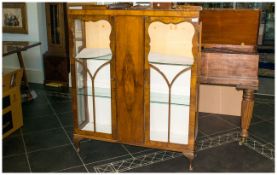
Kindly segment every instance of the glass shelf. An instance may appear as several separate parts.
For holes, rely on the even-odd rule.
[[[93,88],[95,89],[95,97],[110,98],[111,98],[111,89],[109,88],[104,88],[97,87]],[[84,88],[79,88],[77,92],[77,95],[81,95],[92,96],[92,87],[87,87],[87,92],[85,92]]]
[[[85,48],[83,49],[77,54],[75,58],[83,59],[87,59],[104,60],[111,60],[112,58],[112,54],[110,49],[108,48]]]
[[[97,123],[96,126],[96,132],[102,133],[106,133],[111,134],[112,132],[112,126],[109,124],[103,124]],[[89,131],[94,131],[94,122],[87,122],[84,126],[80,128],[80,130]]]
[[[177,132],[178,133],[173,133],[175,132],[171,133],[170,134],[170,138],[171,138],[169,142],[171,143],[184,144],[188,144],[188,135],[181,134]],[[167,131],[160,132],[162,131],[151,131],[151,133],[150,140],[162,142],[168,142],[168,137],[167,139],[168,133]]]
[[[193,64],[194,60],[193,58],[183,56],[179,56],[164,54],[154,52],[150,52],[148,56],[149,63],[157,64],[172,65],[176,65],[191,66]]]
[[[151,103],[155,103],[168,104],[168,94],[164,93],[150,92],[150,101]],[[182,105],[189,106],[190,104],[190,97],[188,96],[183,95],[179,95],[171,94],[171,104],[174,105]]]
[[[171,104],[174,105],[182,105],[189,106],[190,104],[190,96],[180,95],[171,94]],[[150,97],[150,102],[153,103],[157,103],[168,104],[168,94],[164,93],[151,92]],[[98,97],[107,98],[111,98],[111,89],[109,88],[103,88],[95,87],[95,96]],[[84,92],[84,88],[78,89],[77,94],[77,95],[81,95],[92,96],[92,88],[88,86],[87,93]]]

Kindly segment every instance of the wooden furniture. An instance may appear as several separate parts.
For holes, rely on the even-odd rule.
[[[38,42],[20,41],[3,41],[2,44],[3,53],[3,57],[16,53],[18,57],[19,64],[23,71],[23,75],[22,80],[23,80],[23,84],[27,92],[27,100],[31,100],[33,99],[29,85],[26,73],[26,71],[23,59],[21,52],[29,49],[39,45],[42,43]]]
[[[82,10],[82,6],[69,8],[68,15],[69,21],[70,56],[72,79],[72,93],[74,120],[74,142],[78,151],[80,138],[88,138],[112,142],[170,150],[182,152],[190,161],[190,169],[195,150],[195,141],[197,134],[197,116],[198,78],[200,59],[200,40],[201,26],[199,22],[199,15],[200,7],[188,7],[181,10],[104,10],[94,9]]]
[[[172,4],[174,3],[171,2],[153,2],[153,9],[171,9],[172,8]]]
[[[66,3],[45,3],[46,17],[47,28],[48,50],[43,56],[44,64],[44,73],[45,77],[44,84],[47,85],[56,84],[60,84],[60,86],[67,87],[68,85],[68,74],[70,69],[69,66],[68,40],[67,35],[68,37],[67,30],[67,18]]]
[[[244,141],[248,135],[248,130],[252,117],[254,102],[254,90],[258,90],[258,66],[259,56],[256,52],[256,47],[258,34],[260,14],[260,10],[244,10],[222,9],[216,9],[214,10],[203,10],[201,13],[201,19],[203,26],[202,31],[202,54],[201,52],[202,59],[201,76],[200,81],[204,84],[208,84],[230,86],[234,86],[238,89],[243,91],[243,98],[241,106],[241,133],[242,141]]]
[[[3,69],[3,82],[2,86],[3,90],[2,100],[3,104],[2,109],[2,126],[3,138],[7,137],[9,135],[18,129],[23,126],[22,109],[21,105],[21,101],[20,86],[23,73],[23,69]]]

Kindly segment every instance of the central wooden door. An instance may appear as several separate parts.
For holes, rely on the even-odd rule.
[[[116,50],[115,48],[116,56],[116,63],[115,70],[116,68],[117,86],[116,90],[117,98],[116,102],[117,108],[117,130],[118,140],[124,143],[135,144],[140,144],[144,143],[144,102],[143,98],[144,96],[143,92],[144,74],[144,21],[143,17],[125,16],[116,16],[115,19],[115,27],[116,33],[115,40]]]

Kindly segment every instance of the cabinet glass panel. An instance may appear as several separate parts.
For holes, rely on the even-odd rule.
[[[111,90],[110,67],[110,62],[112,58],[112,55],[110,47],[110,40],[111,26],[109,22],[105,20],[87,21],[75,20],[75,32],[76,54],[75,58],[76,66],[76,78],[77,96],[79,129],[84,130],[105,133],[111,134],[112,130],[111,109]]]
[[[188,140],[190,93],[191,67],[194,63],[194,59],[192,51],[192,42],[195,31],[194,26],[188,22],[183,22],[176,24],[165,24],[161,22],[152,22],[149,26],[148,31],[150,39],[150,51],[148,56],[148,60],[150,65],[150,140],[164,142],[187,144]]]

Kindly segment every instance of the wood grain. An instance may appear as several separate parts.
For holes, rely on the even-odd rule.
[[[170,17],[175,17],[194,18],[198,18],[199,16],[199,10],[201,10],[201,7],[193,6],[191,8],[187,8],[175,10],[68,10],[68,14],[71,15],[77,15],[88,16],[93,15],[97,16],[101,15],[108,16],[144,16],[142,17],[147,16],[155,17],[153,16]]]
[[[144,139],[144,119],[143,96],[144,70],[143,68],[144,64],[144,20],[142,17],[120,16],[115,17],[116,45],[116,72],[117,90],[116,88],[117,96],[117,120],[118,136],[118,140],[125,142],[134,143],[143,143]]]
[[[257,41],[258,35],[260,12],[259,10],[247,9],[234,9],[236,10],[228,9],[230,10],[222,9],[216,9],[212,10],[205,10],[201,11],[200,16],[202,23],[202,43],[215,44],[234,44],[238,45],[242,44],[249,45],[256,45]]]
[[[242,133],[241,131],[241,136],[244,138],[248,137],[248,129],[250,125],[251,120],[253,115],[254,101],[254,90],[250,90],[247,89],[243,90],[242,110],[241,114],[242,116],[241,123]]]
[[[201,83],[225,85],[237,85],[242,84],[246,86],[253,87],[258,86],[258,80],[257,76],[258,70],[258,64],[259,56],[254,54],[232,54],[220,52],[214,53],[202,52]]]

